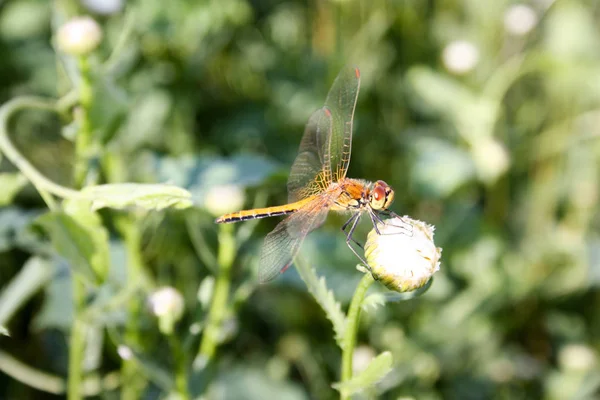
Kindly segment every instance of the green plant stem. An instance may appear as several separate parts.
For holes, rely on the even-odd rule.
[[[83,380],[82,364],[85,351],[85,343],[86,325],[83,318],[86,304],[85,295],[85,285],[78,275],[72,273],[73,297],[75,312],[71,333],[68,380],[68,400],[74,400],[82,398],[82,391],[81,384]],[[79,99],[81,106],[81,125],[75,142],[75,184],[79,188],[83,186],[89,171],[88,155],[91,142],[92,127],[89,118],[89,112],[93,95],[91,85],[89,65],[85,57],[80,57],[79,64],[81,75],[81,80],[79,90]]]
[[[149,287],[148,280],[144,272],[144,265],[140,249],[142,240],[140,231],[137,226],[133,217],[122,215],[115,218],[115,225],[120,233],[125,244],[127,257],[127,286],[145,287]],[[142,393],[146,384],[146,380],[135,360],[123,360],[122,367],[123,385],[121,395],[124,400],[134,400],[142,397]],[[141,305],[137,297],[132,296],[127,307],[128,316],[124,336],[125,342],[130,346],[137,347],[142,345],[142,339],[139,328],[139,324],[141,309]]]
[[[190,397],[188,389],[188,379],[186,359],[184,352],[183,352],[181,344],[175,334],[173,333],[168,336],[172,353],[173,355],[175,366],[175,386],[180,400],[188,400]]]
[[[81,78],[78,86],[79,92],[79,99],[81,108],[79,116],[80,122],[80,127],[76,137],[75,148],[75,153],[76,159],[74,169],[74,179],[77,187],[83,187],[90,168],[90,159],[91,147],[93,142],[92,125],[90,115],[93,100],[92,77],[89,62],[86,56],[81,56],[78,60],[80,75]]]
[[[16,148],[10,139],[8,131],[8,124],[12,116],[17,112],[26,109],[35,109],[56,112],[60,111],[56,106],[58,102],[40,98],[27,96],[21,96],[13,99],[7,102],[0,107],[0,150],[20,171],[34,186],[51,210],[56,209],[56,204],[51,194],[65,198],[74,198],[82,196],[77,191],[57,184],[51,181],[41,174]]]
[[[374,280],[370,273],[365,273],[358,285],[353,296],[348,313],[346,329],[343,343],[342,356],[341,382],[344,383],[348,381],[352,378],[352,362],[353,354],[356,343],[356,339],[359,323],[360,313],[366,292]],[[342,391],[340,399],[343,400],[349,399],[349,396]]]
[[[204,333],[200,346],[199,357],[202,366],[209,362],[214,356],[219,339],[222,322],[225,314],[230,287],[230,271],[235,257],[236,249],[236,244],[233,232],[233,226],[230,224],[221,224],[219,227],[219,249],[217,259],[219,268],[214,290],[206,327]]]
[[[73,273],[72,277],[73,283],[73,295],[74,309],[75,313],[71,330],[69,353],[68,381],[67,396],[68,400],[77,400],[83,397],[81,384],[83,380],[83,375],[82,366],[85,349],[85,337],[86,331],[85,322],[79,318],[85,306],[85,287],[83,281],[79,279],[77,275]]]

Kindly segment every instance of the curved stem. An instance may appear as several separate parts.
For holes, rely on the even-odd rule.
[[[0,349],[0,371],[20,382],[37,390],[57,395],[63,395],[66,391],[66,383],[63,377],[56,375],[34,368],[4,351]],[[101,377],[96,374],[91,374],[85,377],[82,383],[83,391],[85,396],[98,396],[107,391],[111,391],[117,389],[121,383],[121,378],[118,373],[113,371]]]
[[[11,117],[18,111],[25,109],[37,109],[55,112],[58,112],[55,101],[33,97],[24,96],[15,98],[7,102],[0,107],[0,150],[29,180],[36,188],[51,209],[55,208],[54,201],[50,194],[65,198],[76,198],[81,196],[78,191],[59,185],[51,181],[39,172],[15,147],[10,140],[8,132],[8,123]]]
[[[230,273],[231,267],[235,258],[236,246],[235,238],[233,232],[233,226],[230,224],[221,224],[218,237],[219,241],[218,263],[219,269],[208,317],[207,325],[203,335],[198,356],[195,362],[196,367],[204,367],[214,356],[218,343],[223,317],[226,313],[226,309],[230,286]]]
[[[358,285],[353,296],[348,313],[347,319],[347,323],[343,342],[342,357],[341,382],[343,383],[349,381],[352,377],[352,359],[354,350],[356,343],[356,338],[359,322],[361,308],[367,291],[370,285],[375,281],[370,273],[365,273]],[[350,399],[348,395],[342,391],[340,398],[342,400]]]

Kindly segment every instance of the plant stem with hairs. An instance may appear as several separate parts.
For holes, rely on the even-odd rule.
[[[345,333],[343,341],[341,375],[341,382],[344,383],[349,381],[352,377],[353,354],[356,344],[356,339],[362,305],[367,291],[370,285],[375,281],[370,273],[365,273],[358,285],[353,296],[348,313]],[[342,390],[341,396],[341,400],[346,400],[351,397]]]

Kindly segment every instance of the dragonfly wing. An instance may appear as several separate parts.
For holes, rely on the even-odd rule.
[[[326,100],[325,107],[331,111],[332,117],[332,123],[331,136],[328,142],[328,155],[325,156],[330,160],[330,169],[333,174],[332,178],[334,182],[338,181],[345,178],[349,163],[351,152],[353,119],[355,107],[359,91],[360,83],[360,73],[358,68],[354,67],[346,67],[340,73],[335,80],[330,90]]]
[[[294,202],[323,192],[329,185],[332,175],[330,164],[326,158],[326,150],[331,133],[332,125],[332,116],[328,109],[322,108],[312,114],[306,127],[300,146],[298,154],[292,167],[287,186],[288,186],[289,202]]]
[[[329,200],[328,196],[321,196],[316,198],[278,224],[275,229],[266,236],[261,252],[259,270],[259,280],[262,284],[275,278],[291,264],[307,234],[318,227],[325,221],[329,208]]]

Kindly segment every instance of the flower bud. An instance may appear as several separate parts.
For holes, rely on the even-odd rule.
[[[446,68],[451,72],[457,74],[464,74],[471,71],[478,63],[480,57],[478,48],[472,42],[464,40],[459,40],[449,43],[444,49],[442,55],[442,60]]]
[[[524,4],[514,4],[507,9],[504,15],[504,25],[507,32],[516,36],[521,36],[530,32],[538,23],[538,17],[534,9],[528,5]]]
[[[86,16],[82,17],[76,17],[70,20],[60,27],[56,34],[56,43],[59,50],[67,54],[75,56],[80,56],[85,55],[97,48],[102,38],[102,30],[99,24],[92,18]]]
[[[244,190],[239,186],[235,185],[223,185],[212,187],[208,192],[205,199],[205,207],[212,215],[217,216],[237,211],[241,209],[245,200]]]
[[[150,296],[149,301],[152,311],[159,320],[159,328],[162,333],[167,335],[172,333],[174,325],[181,317],[184,310],[184,301],[183,297],[175,288],[169,287],[164,287],[157,290]]]
[[[365,257],[374,279],[378,280],[391,290],[402,292],[412,291],[424,286],[439,268],[442,249],[435,246],[433,239],[434,227],[418,220],[414,220],[409,217],[405,216],[401,218],[396,217],[377,224],[378,233],[375,228],[369,233],[365,247]]]
[[[124,360],[128,360],[132,359],[133,355],[133,352],[131,348],[125,345],[119,345],[117,348],[117,352],[120,357]]]

